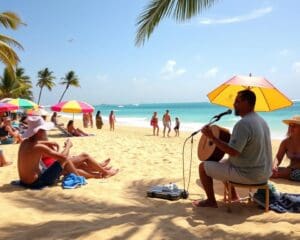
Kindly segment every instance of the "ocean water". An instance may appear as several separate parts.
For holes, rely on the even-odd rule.
[[[172,124],[174,127],[176,117],[180,118],[181,125],[180,130],[193,132],[201,128],[210,121],[212,117],[227,110],[226,108],[206,102],[200,102],[196,103],[166,103],[144,104],[109,105],[95,105],[94,116],[98,110],[100,110],[105,123],[107,123],[109,114],[111,110],[114,110],[116,117],[116,124],[126,125],[140,127],[150,127],[150,120],[154,111],[158,112],[159,122],[160,127],[162,127],[162,117],[166,110],[169,109],[172,120]],[[272,139],[281,139],[285,137],[287,129],[286,125],[282,123],[282,119],[287,119],[295,115],[300,115],[300,101],[295,101],[292,107],[287,108],[270,112],[265,112],[259,113],[267,122],[269,124],[271,131]],[[231,129],[240,118],[233,114],[223,116],[216,124]],[[82,115],[75,115],[76,118],[80,118]]]

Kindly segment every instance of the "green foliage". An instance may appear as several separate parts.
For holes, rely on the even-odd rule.
[[[217,0],[152,0],[138,18],[136,24],[138,28],[135,41],[135,46],[142,46],[147,39],[148,39],[163,18],[172,16],[176,21],[185,21],[198,14],[204,10],[211,7]]]
[[[39,71],[38,74],[38,80],[36,86],[40,87],[39,97],[38,99],[38,103],[39,105],[42,93],[43,88],[46,87],[50,92],[55,85],[55,81],[54,83],[55,76],[54,78],[53,73],[51,70],[50,72],[48,68],[46,68],[44,69]]]
[[[7,70],[8,74],[14,75],[15,73],[16,67],[19,61],[19,57],[18,56],[12,47],[18,47],[19,49],[23,49],[22,45],[12,38],[9,37],[4,35],[0,34],[0,61],[6,65]],[[2,12],[4,13],[0,13],[0,24],[6,28],[10,28],[14,30],[16,30],[19,26],[23,24],[24,25],[18,15],[12,12]]]
[[[0,77],[0,98],[24,98],[32,100],[33,96],[31,89],[32,89],[32,85],[31,81],[29,77],[25,75],[24,76],[25,72],[23,68],[18,68],[16,69],[16,73],[15,75],[11,75],[8,70],[6,67],[4,70],[3,76]]]
[[[63,77],[61,82],[60,83],[60,84],[65,85],[66,85],[65,89],[59,101],[60,102],[61,102],[66,92],[70,86],[76,87],[80,87],[79,82],[79,80],[77,76],[76,76],[74,71],[70,71],[64,76],[66,77]]]

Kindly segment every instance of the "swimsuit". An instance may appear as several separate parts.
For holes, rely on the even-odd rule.
[[[63,169],[58,161],[56,161],[40,175],[37,180],[32,183],[28,184],[21,181],[20,182],[21,185],[27,188],[34,189],[40,189],[44,187],[53,185],[58,179],[61,174]]]

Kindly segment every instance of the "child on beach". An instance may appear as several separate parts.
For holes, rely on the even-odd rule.
[[[174,129],[175,133],[175,136],[179,136],[179,134],[180,122],[178,117],[176,117],[175,120],[175,125]]]
[[[159,130],[158,121],[157,112],[154,112],[150,122],[150,124],[153,128],[153,136],[156,136],[154,135],[158,136],[159,134]]]

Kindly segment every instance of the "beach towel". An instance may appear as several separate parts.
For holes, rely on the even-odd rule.
[[[70,173],[63,178],[62,183],[62,187],[65,189],[73,189],[81,186],[87,184],[87,183],[86,179],[82,176],[77,176],[76,174],[72,173]]]
[[[272,186],[269,190],[270,201],[269,208],[274,211],[280,213],[290,212],[291,213],[300,213],[300,194],[282,193],[278,192],[273,185]],[[265,190],[261,189],[258,189],[256,193],[254,194],[253,199],[254,201],[260,205],[260,206],[265,207]]]

